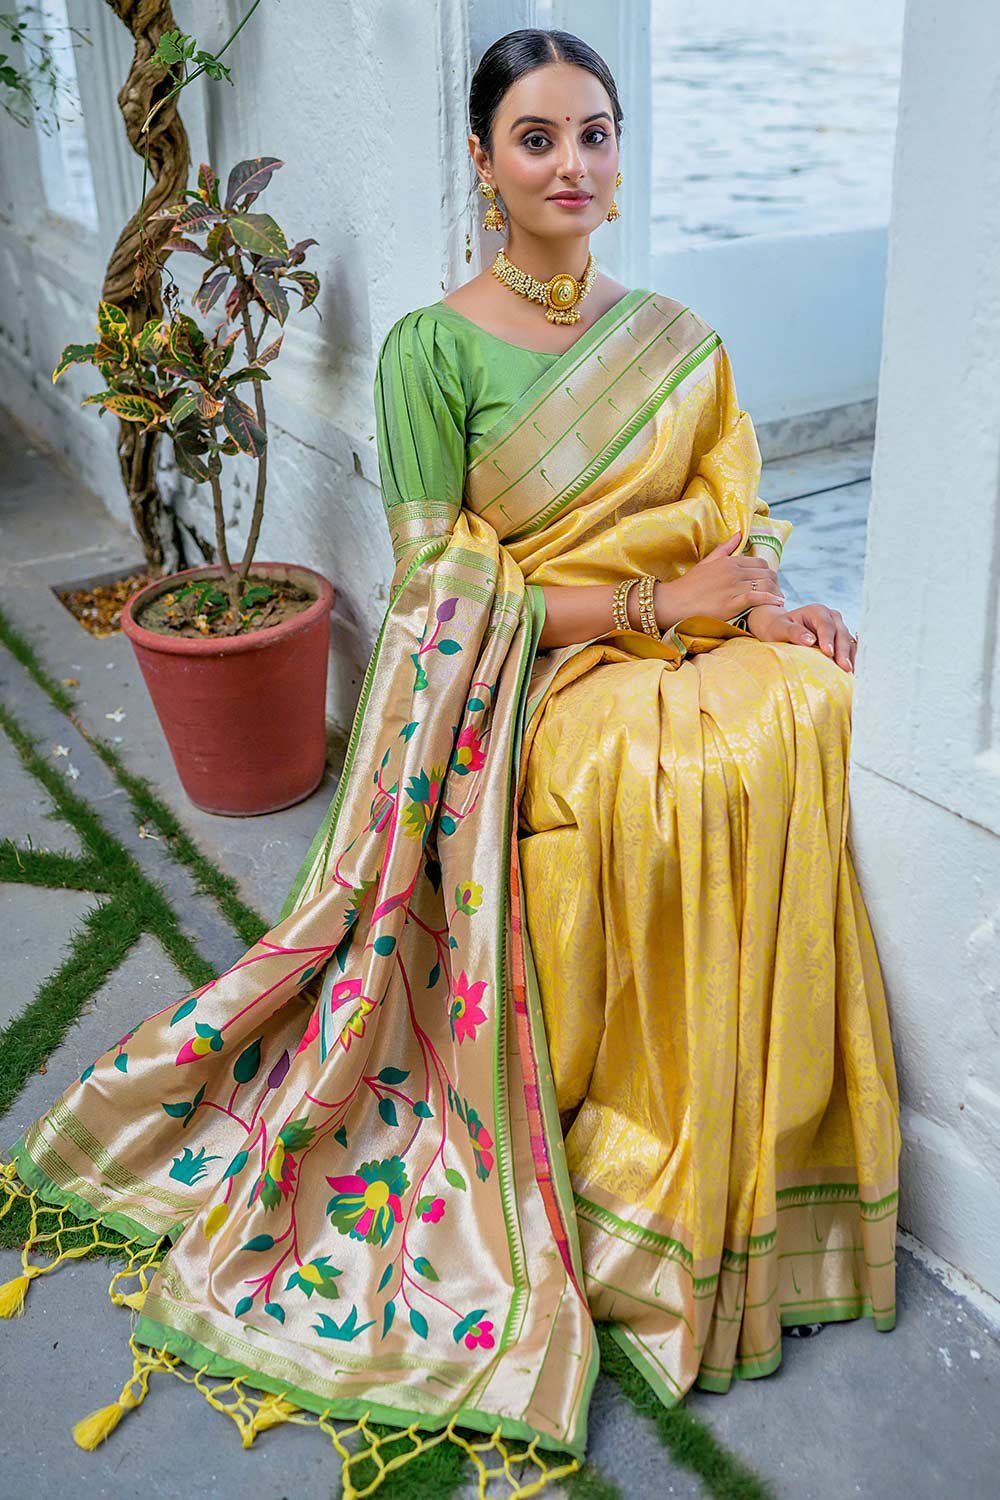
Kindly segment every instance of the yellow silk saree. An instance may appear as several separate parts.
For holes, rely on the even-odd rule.
[[[543,584],[612,583],[624,573],[677,576],[731,533],[776,562],[791,529],[759,497],[760,453],[719,336],[683,303],[637,289],[601,317],[565,355],[546,356],[512,400],[474,405],[453,312],[440,304],[402,318],[383,343],[375,389],[383,495],[395,559],[390,598],[362,687],[339,788],[276,925],[224,975],[166,1006],[108,1049],[12,1147],[7,1197],[128,1234],[139,1284],[132,1294],[134,1372],[116,1404],[78,1427],[78,1442],[92,1447],[144,1393],[151,1371],[230,1380],[245,1443],[274,1422],[318,1420],[338,1443],[350,1496],[352,1462],[379,1446],[371,1421],[409,1430],[415,1451],[446,1438],[473,1453],[532,1459],[539,1475],[512,1493],[529,1494],[581,1464],[602,1320],[665,1403],[777,1367],[782,1324],[871,1316],[876,1329],[892,1328],[899,1130],[896,1080],[879,963],[847,843],[851,679],[813,648],[759,642],[730,622],[694,615],[655,638],[629,630],[542,652]],[[26,1255],[24,1277],[0,1291],[0,1311],[15,1312],[39,1266]],[[348,1419],[361,1444],[349,1456],[333,1423]]]

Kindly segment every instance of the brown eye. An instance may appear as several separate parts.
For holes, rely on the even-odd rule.
[[[523,144],[529,147],[529,149],[534,149],[531,142],[538,143],[543,147],[548,144],[547,138],[539,132],[532,132],[523,139]]]

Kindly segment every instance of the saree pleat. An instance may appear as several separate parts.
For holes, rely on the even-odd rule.
[[[395,563],[388,606],[364,679],[339,786],[274,927],[229,971],[145,1019],[99,1057],[14,1146],[3,1179],[9,1194],[127,1230],[142,1247],[172,1241],[136,1306],[133,1385],[76,1435],[88,1447],[142,1397],[152,1368],[222,1376],[256,1394],[242,1436],[312,1413],[343,1452],[345,1494],[352,1496],[351,1463],[329,1419],[356,1418],[362,1457],[379,1449],[369,1419],[407,1427],[416,1451],[445,1437],[482,1462],[460,1429],[491,1434],[487,1447],[509,1461],[505,1440],[523,1440],[540,1474],[521,1495],[581,1466],[597,1360],[596,1321],[605,1321],[665,1404],[776,1367],[782,1323],[870,1315],[878,1329],[893,1327],[898,1104],[885,994],[847,839],[851,680],[814,649],[759,643],[731,621],[691,615],[655,638],[629,629],[541,652],[545,584],[612,582],[625,573],[675,577],[738,529],[744,550],[777,563],[791,528],[759,497],[760,453],[719,336],[683,303],[638,289],[598,319],[565,355],[547,356],[497,341],[442,303],[401,318],[381,347],[375,390],[383,500]],[[0,1309],[17,1310],[36,1265],[0,1297]]]

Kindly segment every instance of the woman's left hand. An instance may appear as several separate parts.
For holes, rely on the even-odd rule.
[[[746,619],[746,627],[757,639],[767,641],[785,641],[817,647],[834,660],[844,671],[853,671],[858,639],[851,634],[840,612],[815,602],[788,611],[777,605],[760,605],[751,610]]]

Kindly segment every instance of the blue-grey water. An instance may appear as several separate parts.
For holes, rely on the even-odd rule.
[[[652,109],[653,251],[657,252],[758,233],[853,228],[887,223],[889,213],[905,0],[652,0]],[[623,175],[627,170],[627,140],[623,136]]]

